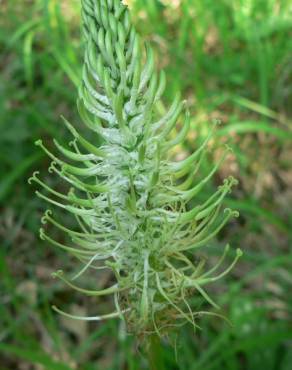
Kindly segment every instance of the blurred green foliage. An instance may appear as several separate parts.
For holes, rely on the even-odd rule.
[[[204,134],[215,118],[222,122],[217,131],[214,147],[227,141],[235,152],[222,167],[213,185],[217,186],[226,174],[234,174],[241,183],[227,204],[241,211],[241,217],[229,225],[204,253],[212,258],[218,256],[226,239],[246,253],[232,275],[218,285],[213,293],[232,325],[210,317],[202,317],[200,323],[202,330],[194,334],[190,328],[182,331],[177,343],[177,364],[173,349],[165,344],[164,356],[168,369],[289,370],[292,362],[291,349],[292,329],[291,324],[292,251],[290,246],[292,237],[292,125],[291,121],[292,93],[292,5],[290,0],[175,0],[135,0],[129,1],[137,27],[144,38],[150,40],[156,51],[157,66],[166,68],[168,80],[166,103],[179,89],[188,100],[193,115],[192,124],[193,132],[186,145],[177,155],[193,150],[195,141]],[[56,303],[65,310],[79,314],[101,312],[110,302],[80,297],[52,279],[50,274],[61,265],[66,270],[74,269],[74,261],[38,241],[39,218],[44,209],[26,180],[36,168],[41,168],[45,176],[48,161],[33,144],[40,136],[50,147],[52,136],[61,140],[68,138],[59,117],[63,113],[70,121],[80,124],[75,103],[82,61],[82,41],[80,37],[79,0],[2,0],[0,23],[1,78],[0,91],[0,125],[1,163],[0,197],[1,205],[0,228],[1,243],[0,256],[0,318],[0,369],[145,369],[143,356],[136,351],[132,339],[124,336],[122,327],[115,321],[103,324],[86,324],[63,319],[51,312],[50,305]],[[206,172],[218,154],[217,148],[203,164]],[[61,186],[50,176],[47,181],[55,187]],[[103,284],[111,278],[105,274]]]

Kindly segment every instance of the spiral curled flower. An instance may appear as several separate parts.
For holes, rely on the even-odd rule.
[[[91,134],[91,141],[86,139],[64,118],[64,122],[73,137],[73,141],[66,147],[54,140],[59,157],[48,150],[41,141],[36,142],[52,160],[49,171],[57,175],[71,186],[68,194],[59,193],[41,181],[36,172],[31,179],[44,189],[46,193],[37,192],[38,196],[72,214],[78,220],[79,230],[71,230],[54,219],[51,212],[46,212],[42,220],[43,224],[50,223],[70,236],[73,245],[68,246],[55,241],[41,228],[41,238],[75,256],[82,264],[81,271],[70,280],[60,270],[53,275],[82,293],[92,296],[112,295],[116,310],[108,315],[83,318],[89,320],[97,320],[119,317],[125,320],[129,332],[140,335],[155,332],[162,336],[170,326],[189,322],[196,327],[196,307],[191,307],[188,299],[194,295],[200,295],[212,305],[218,307],[205,291],[205,285],[220,278],[231,269],[242,253],[239,249],[234,261],[228,269],[221,273],[215,274],[228,251],[227,245],[220,261],[210,270],[205,271],[201,262],[191,256],[205,246],[237,212],[227,209],[222,212],[222,201],[236,183],[233,177],[227,178],[214,194],[203,202],[197,200],[199,194],[217,170],[224,159],[229,148],[204,179],[197,180],[197,172],[206,152],[212,132],[195,152],[181,161],[172,161],[169,154],[175,146],[183,143],[190,129],[190,115],[178,94],[165,114],[161,115],[157,105],[165,89],[166,81],[164,72],[156,73],[153,52],[150,46],[142,43],[131,22],[128,8],[119,0],[82,0],[83,27],[86,44],[82,80],[79,90],[78,109],[81,117]],[[87,290],[72,283],[86,271],[92,269],[110,268],[116,281],[113,285],[101,290]],[[190,203],[197,205],[191,209]]]

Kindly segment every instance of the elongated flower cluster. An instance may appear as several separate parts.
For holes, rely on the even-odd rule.
[[[37,182],[46,192],[37,192],[38,196],[72,214],[77,220],[78,230],[71,230],[54,219],[50,210],[45,213],[42,223],[50,223],[66,233],[72,239],[72,245],[64,245],[50,238],[42,228],[40,237],[65,250],[78,258],[83,265],[75,280],[89,269],[111,268],[116,283],[104,289],[91,291],[76,285],[60,271],[54,274],[67,284],[86,294],[94,296],[112,295],[116,310],[108,315],[84,318],[89,320],[119,317],[125,320],[129,332],[140,334],[155,332],[163,334],[166,327],[189,322],[195,325],[196,311],[188,302],[188,298],[196,294],[202,296],[212,305],[217,307],[204,288],[207,283],[217,280],[231,269],[241,254],[239,249],[234,261],[228,269],[216,275],[216,271],[222,262],[228,250],[228,245],[219,261],[210,271],[204,271],[203,264],[193,258],[193,254],[209,242],[236,212],[229,209],[221,210],[222,201],[237,181],[230,176],[211,197],[191,208],[189,204],[196,202],[196,198],[224,160],[226,153],[205,178],[198,180],[198,171],[205,154],[212,132],[195,152],[187,158],[176,162],[169,159],[172,148],[183,142],[190,130],[190,116],[183,101],[177,96],[165,114],[161,115],[157,106],[165,88],[165,74],[155,72],[153,50],[142,43],[131,23],[127,7],[119,0],[82,0],[83,27],[86,43],[82,82],[79,92],[78,107],[81,118],[92,134],[90,141],[81,136],[73,126],[64,119],[65,124],[74,138],[69,148],[54,140],[56,148],[60,153],[60,158],[49,151],[40,140],[36,143],[53,159],[49,170],[71,185],[68,194],[62,194],[52,189],[40,180],[36,172],[30,180]]]

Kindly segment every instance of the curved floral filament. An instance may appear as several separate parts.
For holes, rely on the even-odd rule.
[[[61,208],[65,209],[74,214],[81,216],[96,216],[96,212],[92,209],[88,209],[78,208],[70,205],[66,205],[58,202],[47,197],[41,193],[37,191],[36,190],[36,195],[50,203],[55,205]]]
[[[84,289],[73,284],[63,276],[63,274],[62,270],[60,270],[52,274],[54,278],[55,277],[56,277],[60,279],[73,289],[89,296],[100,296],[109,295],[129,289],[130,286],[120,287],[116,284],[108,288],[100,290],[92,290]]]
[[[62,168],[62,171],[75,175],[85,177],[95,176],[99,174],[100,174],[100,164],[93,165],[93,166],[89,168],[87,167],[83,168],[74,166],[67,164],[63,164],[61,168]]]
[[[87,161],[95,161],[99,158],[94,154],[81,154],[73,152],[65,148],[60,144],[58,142],[55,138],[53,141],[58,150],[65,156],[69,159],[73,160],[74,161],[78,161],[82,162]]]
[[[193,243],[191,243],[187,246],[178,248],[180,251],[184,251],[188,250],[197,249],[207,244],[207,242],[214,238],[218,233],[225,225],[230,219],[231,218],[237,216],[237,212],[229,210],[227,214],[223,219],[219,225],[211,232],[210,232],[208,236],[201,240]]]
[[[50,193],[61,199],[66,200],[70,203],[84,207],[91,208],[93,208],[94,202],[94,200],[88,199],[82,199],[75,196],[74,197],[71,191],[71,195],[69,191],[69,195],[65,195],[56,191],[52,189],[47,185],[35,176],[34,176],[29,180],[34,181],[40,185],[46,190]],[[39,192],[38,195],[40,194]]]
[[[213,282],[220,279],[229,273],[233,268],[239,259],[243,254],[241,250],[241,249],[238,248],[236,251],[236,256],[233,261],[227,269],[220,274],[214,277],[209,277],[201,278],[201,276],[198,280],[201,285],[208,283]]]
[[[215,308],[217,309],[221,309],[220,308],[211,298],[199,284],[200,284],[198,280],[193,279],[185,278],[185,282],[184,286],[188,288],[193,287],[200,293],[207,302]]]
[[[154,69],[154,54],[152,48],[150,48],[146,43],[146,63],[144,69],[142,70],[140,83],[138,89],[139,93],[141,93],[145,88],[153,73]]]
[[[65,250],[70,253],[74,255],[81,255],[85,257],[88,256],[90,256],[94,253],[71,247],[69,247],[56,241],[48,236],[45,232],[41,227],[40,232],[40,237],[41,239],[49,242],[53,245],[61,249]]]
[[[65,312],[53,305],[52,308],[53,310],[62,315],[68,318],[84,321],[102,321],[106,320],[120,317],[120,313],[118,312],[114,312],[109,314],[97,316],[83,316],[73,315]],[[125,313],[129,311],[128,309],[123,311],[121,312],[124,313]]]
[[[174,139],[171,140],[166,142],[163,146],[163,150],[167,151],[171,148],[179,144],[184,141],[189,131],[190,127],[190,114],[187,110],[183,126],[179,133],[175,135]]]
[[[61,117],[62,119],[68,129],[71,133],[80,143],[84,148],[85,149],[89,151],[87,152],[94,154],[99,157],[105,157],[105,153],[100,149],[95,146],[82,137],[70,123],[62,116]]]
[[[102,184],[90,184],[83,182],[80,180],[75,176],[69,173],[63,174],[65,173],[57,169],[54,163],[52,163],[50,167],[51,170],[55,172],[62,178],[67,182],[74,186],[76,188],[87,193],[104,193],[108,191],[108,187],[106,185]]]
[[[160,280],[159,275],[158,273],[155,274],[156,278],[156,282],[158,290],[165,300],[180,313],[183,317],[195,327],[197,327],[196,326],[193,321],[192,318],[190,318],[188,314],[187,314],[178,307],[168,296],[162,287],[161,284]]]
[[[79,232],[69,229],[63,225],[59,223],[51,217],[49,212],[47,210],[42,218],[42,223],[45,224],[48,222],[55,226],[59,229],[63,231],[67,234],[71,236],[73,236],[73,235],[89,239],[94,239],[94,241],[97,237],[97,235],[89,233]]]
[[[218,169],[224,161],[227,153],[225,152],[206,177],[204,178],[197,184],[191,189],[187,190],[177,190],[178,195],[170,195],[158,194],[155,198],[155,199],[158,203],[159,204],[167,203],[177,201],[185,201],[187,202],[194,198],[203,188],[217,171]],[[173,188],[172,186],[171,190],[175,190],[174,186]]]
[[[170,126],[171,126],[175,123],[178,116],[181,110],[180,94],[176,94],[176,95],[173,102],[168,111],[160,120],[152,124],[152,132],[154,133],[162,127],[163,127],[169,122],[171,122]],[[171,121],[169,120],[173,120],[175,121],[174,123]],[[167,132],[166,130],[165,133]]]
[[[221,265],[225,259],[225,258],[228,253],[230,249],[230,247],[228,243],[225,247],[223,252],[219,260],[218,261],[211,269],[204,273],[205,274],[200,275],[200,279],[203,279],[207,277],[217,270]]]
[[[213,135],[213,133],[215,125],[210,131],[207,137],[198,149],[192,154],[185,159],[181,161],[177,162],[173,162],[168,165],[172,173],[173,171],[176,178],[179,178],[187,174],[193,164],[195,160],[197,160],[204,150],[206,150],[207,145]]]

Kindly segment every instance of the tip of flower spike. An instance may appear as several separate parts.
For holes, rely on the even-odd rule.
[[[38,176],[40,172],[39,171],[35,171],[29,179],[27,180],[29,185],[31,185],[34,180],[35,182],[35,180],[37,176],[37,174]]]
[[[225,178],[223,182],[225,185],[234,186],[238,185],[238,180],[232,176],[229,176],[226,180]]]
[[[63,164],[61,167],[61,169],[62,173],[66,172],[68,169],[68,165],[67,164]]]
[[[45,225],[46,223],[47,225],[48,217],[51,216],[52,216],[52,211],[50,210],[46,210],[46,211],[41,219],[41,223]]]
[[[52,273],[51,276],[54,278],[58,278],[63,275],[63,270],[57,270],[57,271]]]
[[[71,147],[75,147],[74,146],[77,142],[77,140],[75,139],[73,140],[72,140],[67,144]]]
[[[43,228],[40,228],[39,231],[39,235],[41,240],[45,240],[45,234],[44,236],[45,232]]]
[[[42,146],[43,143],[41,139],[40,139],[34,142],[36,143],[33,143],[37,146]]]
[[[240,214],[238,211],[234,210],[232,212],[233,217],[238,218]]]
[[[58,310],[56,306],[54,305],[51,306],[52,310],[55,310],[53,311],[58,312]]]
[[[35,191],[36,196],[40,198],[42,198],[42,196],[40,192],[39,191]]]
[[[229,208],[225,208],[223,212],[226,213],[227,213],[231,216],[237,218],[239,217],[239,212],[237,210],[233,210]]]
[[[213,120],[213,122],[215,126],[220,125],[222,124],[222,120],[217,118]]]
[[[74,137],[78,137],[79,136],[76,130],[66,119],[63,115],[61,115],[61,119],[62,119],[67,128],[71,133]]]
[[[52,161],[48,169],[49,174],[50,173],[54,173],[56,167],[54,167],[58,164],[54,161]]]
[[[233,148],[232,148],[227,144],[225,144],[225,148],[227,152],[232,153],[233,153]]]
[[[237,257],[241,257],[243,254],[242,250],[239,248],[236,250],[236,253]]]

